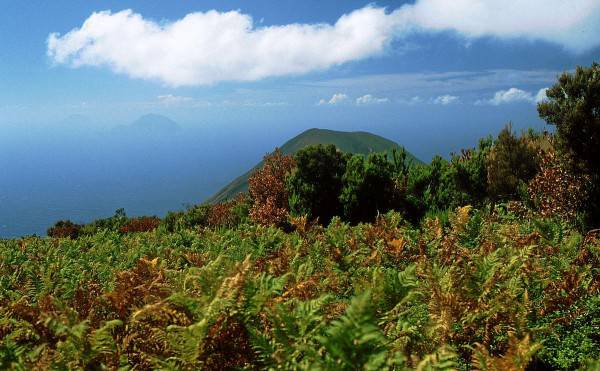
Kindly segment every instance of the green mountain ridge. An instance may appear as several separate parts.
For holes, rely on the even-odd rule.
[[[395,147],[396,149],[403,148],[398,143],[380,136],[365,131],[348,132],[325,129],[312,128],[303,132],[295,137],[289,140],[280,147],[283,154],[287,155],[295,153],[307,146],[317,144],[333,144],[341,151],[349,153],[366,155],[377,152],[385,152],[390,153]],[[248,188],[248,179],[254,171],[262,166],[263,162],[261,161],[250,170],[235,179],[215,194],[204,201],[212,204],[222,202],[232,198],[242,192],[246,192]],[[407,157],[414,163],[421,163],[423,162],[407,151]]]

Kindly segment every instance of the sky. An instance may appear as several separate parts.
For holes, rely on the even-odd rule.
[[[542,127],[534,107],[561,72],[600,60],[600,0],[490,0],[342,1],[150,1],[29,1],[5,0],[0,15],[0,126],[26,131],[29,125],[51,125],[74,115],[83,115],[99,125],[110,126],[128,122],[145,113],[163,113],[180,123],[195,126],[239,128],[251,132],[271,131],[282,136],[312,126],[377,132],[401,141],[405,132],[420,131],[434,142],[448,142],[459,147],[476,136],[495,132],[505,123],[512,120],[517,127]]]

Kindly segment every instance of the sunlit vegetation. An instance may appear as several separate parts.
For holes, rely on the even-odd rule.
[[[582,140],[599,138],[597,89],[598,64],[562,78],[548,93],[549,101],[539,106],[540,114],[558,127],[556,134],[530,132],[517,134],[508,126],[495,138],[485,138],[475,147],[452,155],[449,161],[437,156],[430,164],[414,163],[403,150],[365,156],[343,153],[334,146],[310,146],[289,157],[277,151],[265,158],[264,166],[250,178],[248,194],[214,205],[198,205],[166,216],[129,218],[122,209],[113,216],[84,225],[62,220],[48,230],[48,238],[30,237],[0,241],[0,369],[264,369],[349,370],[454,369],[503,370],[600,368],[600,243],[596,146],[575,147]],[[576,138],[567,126],[570,117],[591,136]],[[575,103],[561,98],[560,89],[577,92]]]

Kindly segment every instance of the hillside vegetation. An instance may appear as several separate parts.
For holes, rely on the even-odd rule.
[[[244,223],[234,228],[190,229],[124,234],[109,230],[74,240],[30,238],[0,242],[2,305],[0,311],[0,368],[119,368],[209,369],[258,368],[309,369],[441,369],[464,368],[469,364],[479,369],[521,369],[533,360],[539,365],[572,369],[600,356],[597,338],[600,314],[600,258],[598,233],[581,234],[560,221],[542,219],[501,207],[476,211],[466,206],[451,214],[445,227],[436,219],[425,219],[422,229],[410,226],[395,212],[378,219],[376,223],[353,226],[334,220],[326,229],[297,218],[295,232],[287,233],[277,228]]]
[[[385,152],[390,154],[392,149],[401,149],[397,143],[377,135],[365,132],[346,132],[314,128],[308,130],[289,140],[280,147],[281,152],[286,155],[292,155],[296,153],[307,146],[320,144],[325,145],[331,144],[343,152],[367,155],[371,153]],[[232,199],[240,193],[248,191],[248,180],[252,173],[262,166],[264,162],[260,162],[249,171],[238,177],[215,194],[205,201],[211,203],[216,203],[226,201]],[[422,162],[411,154],[407,152],[410,160],[417,164]]]
[[[528,132],[516,134],[509,125],[495,138],[483,138],[477,146],[452,155],[449,161],[437,156],[430,164],[414,163],[401,148],[388,153],[350,154],[332,145],[310,145],[289,156],[279,149],[266,156],[263,164],[248,178],[248,192],[224,203],[198,205],[160,218],[150,216],[131,218],[120,208],[114,216],[83,225],[64,219],[48,229],[48,237],[28,237],[0,241],[0,369],[102,369],[233,370],[240,369],[331,370],[507,370],[600,369],[600,172],[596,157],[600,135],[600,64],[562,75],[538,108],[541,116],[557,128],[556,134]]]

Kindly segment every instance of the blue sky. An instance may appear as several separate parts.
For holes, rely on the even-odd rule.
[[[372,130],[398,139],[404,130],[422,130],[434,140],[462,143],[476,135],[495,132],[503,122],[514,121],[517,127],[541,125],[536,116],[535,103],[560,72],[600,60],[600,2],[596,0],[490,1],[461,0],[454,2],[435,0],[401,1],[175,1],[4,1],[0,22],[0,126],[55,122],[80,113],[105,126],[127,122],[148,111],[165,114],[181,123],[192,125],[227,125],[269,130],[283,126],[291,133],[294,128],[318,126],[358,130]]]

